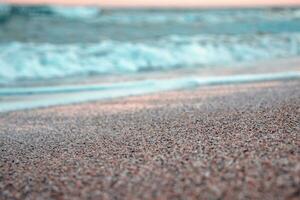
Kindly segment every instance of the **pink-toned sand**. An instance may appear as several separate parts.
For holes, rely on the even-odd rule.
[[[231,199],[298,199],[300,195],[300,81],[288,81],[238,85],[204,87],[194,90],[177,91],[104,102],[90,103],[0,114],[0,199]]]

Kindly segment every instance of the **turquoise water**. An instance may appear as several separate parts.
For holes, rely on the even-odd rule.
[[[172,9],[158,10],[141,9],[137,10],[103,9],[96,7],[22,6],[0,5],[0,86],[5,89],[0,90],[0,96],[22,96],[48,94],[80,93],[80,83],[90,79],[90,77],[99,77],[99,80],[106,79],[111,76],[129,76],[154,72],[161,74],[180,69],[196,70],[201,69],[216,69],[233,68],[237,65],[277,59],[298,57],[300,53],[300,8],[267,8],[245,9],[218,9],[204,10],[199,9],[177,10]],[[111,83],[102,87],[98,84],[95,88],[93,85],[83,86],[84,91],[89,91],[89,95],[79,98],[72,96],[71,100],[63,102],[69,103],[136,94],[159,91],[165,88],[172,89],[189,86],[191,82],[195,85],[195,78],[186,77],[174,78],[171,84],[167,81],[150,80],[146,80],[136,81],[130,81],[130,91],[116,87],[116,83]],[[47,87],[48,83],[54,80],[58,82],[74,77],[78,80],[76,86]],[[213,79],[218,83],[229,82],[237,77],[229,76],[220,79],[214,76],[203,78],[204,83],[210,84]],[[28,88],[24,90],[23,82],[43,83],[46,87]],[[286,78],[299,78],[297,72],[285,72],[280,75]],[[31,102],[23,103],[22,107],[12,103],[9,110],[15,107],[23,108],[34,107],[28,105],[38,105]],[[256,75],[261,80],[270,78],[271,68],[268,76]],[[7,103],[1,101],[0,110],[9,107]],[[58,104],[53,102],[50,98],[48,105]],[[102,91],[101,96],[91,93]],[[250,80],[255,81],[256,77],[252,74]],[[241,82],[248,80],[244,77]],[[148,81],[154,84],[147,85]]]
[[[36,87],[0,89],[0,98],[12,96],[17,99],[0,102],[0,112],[4,112],[35,108],[78,103],[100,100],[117,98],[136,95],[150,94],[152,93],[172,90],[187,89],[193,88],[201,86],[227,84],[248,83],[264,81],[274,81],[278,80],[280,81],[300,79],[300,72],[287,72],[283,73],[275,73],[252,75],[242,75],[224,76],[200,78],[201,77],[194,77],[176,78],[164,80],[160,80],[156,79],[136,81],[121,83],[113,83],[109,85],[97,84],[77,86],[79,85],[67,86],[45,87]],[[31,96],[35,96],[35,98],[30,98]]]

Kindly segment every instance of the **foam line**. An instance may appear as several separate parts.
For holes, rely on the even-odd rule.
[[[128,96],[148,94],[151,93],[165,91],[198,87],[198,86],[230,84],[247,83],[265,81],[300,79],[300,72],[283,72],[285,73],[263,74],[235,75],[233,76],[205,77],[204,78],[198,77],[189,77],[165,80],[150,80],[136,81],[121,83],[115,83],[108,85],[92,85],[70,86],[44,87],[20,88],[14,88],[0,89],[0,95],[4,99],[8,96],[18,100],[0,102],[0,112],[4,112],[45,107],[78,103],[124,97]]]

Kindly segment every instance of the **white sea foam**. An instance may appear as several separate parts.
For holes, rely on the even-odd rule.
[[[81,19],[89,19],[97,17],[100,13],[100,9],[96,7],[82,7],[76,6],[78,7],[62,6],[51,6],[49,7],[53,13],[59,16],[65,17],[67,18],[71,18],[76,19],[74,18]]]
[[[0,44],[0,83],[5,84],[24,79],[32,80],[65,77],[76,75],[86,76],[93,74],[101,75],[106,74],[112,74],[135,73],[143,71],[162,70],[169,70],[181,67],[192,67],[217,66],[223,67],[229,65],[239,62],[248,62],[267,59],[298,56],[300,52],[300,34],[271,34],[273,35],[247,36],[213,36],[209,35],[193,36],[170,36],[157,41],[131,42],[124,42],[108,40],[95,44],[66,44],[24,43],[17,42]]]

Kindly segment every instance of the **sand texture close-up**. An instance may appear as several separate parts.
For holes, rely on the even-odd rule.
[[[291,81],[202,87],[191,90],[176,91],[114,100],[5,113],[0,113],[0,199],[114,199],[268,199],[299,199],[300,195],[300,81]]]

